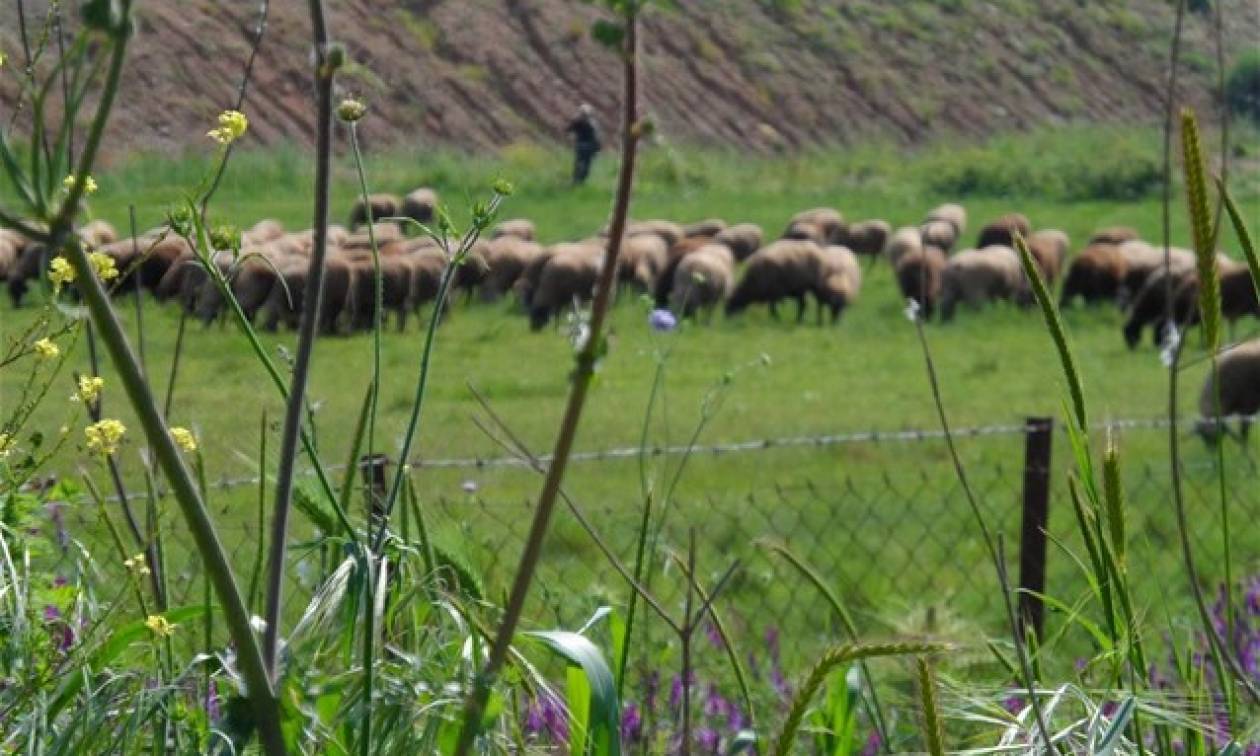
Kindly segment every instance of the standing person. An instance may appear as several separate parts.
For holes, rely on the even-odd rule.
[[[574,152],[575,158],[573,180],[574,185],[579,185],[585,182],[589,174],[592,162],[595,156],[602,148],[597,127],[594,118],[593,110],[589,104],[583,103],[580,107],[577,115],[565,131],[574,135]]]

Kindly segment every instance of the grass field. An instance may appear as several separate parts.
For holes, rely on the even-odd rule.
[[[776,615],[776,602],[800,587],[749,543],[764,534],[782,536],[827,570],[873,629],[924,625],[923,608],[940,605],[948,616],[991,629],[999,619],[991,578],[940,440],[794,448],[696,457],[687,462],[668,536],[677,545],[688,523],[700,529],[704,565],[715,572],[734,555],[746,561],[729,599],[750,633],[777,621],[803,628],[803,639],[827,634],[824,620]],[[644,303],[624,296],[613,313],[610,355],[603,361],[577,440],[579,451],[638,445],[659,356],[669,350],[664,389],[647,434],[651,444],[684,443],[698,423],[706,396],[721,398],[700,444],[794,436],[939,427],[918,340],[886,264],[868,267],[860,300],[835,328],[772,321],[763,311],[660,335],[648,329]],[[759,223],[772,234],[798,209],[834,205],[851,218],[882,217],[897,225],[916,222],[933,205],[959,196],[941,193],[938,179],[958,169],[943,146],[911,158],[887,148],[777,160],[657,149],[648,154],[632,214],[689,221],[712,216]],[[537,454],[549,451],[565,395],[573,351],[564,329],[533,334],[512,305],[460,305],[442,327],[417,450],[421,459],[502,457],[504,451],[471,421],[482,413],[469,388],[476,388]],[[1065,391],[1039,313],[999,307],[926,327],[950,419],[956,426],[1010,425],[1034,415],[1059,416]],[[563,154],[516,146],[491,159],[410,153],[372,156],[367,172],[375,190],[405,190],[421,183],[436,186],[456,213],[501,174],[519,186],[501,214],[534,218],[545,241],[582,237],[605,222],[613,165],[603,159],[590,186],[567,188]],[[282,402],[235,331],[197,325],[187,335],[172,421],[197,430],[211,480],[255,475],[261,413],[278,419]],[[496,591],[511,568],[539,481],[525,469],[420,469],[415,479],[447,542],[466,553]],[[1155,418],[1166,411],[1167,376],[1154,347],[1128,351],[1120,335],[1121,314],[1107,307],[1065,313],[1095,419]],[[1166,483],[1166,433],[1137,429],[1118,438],[1135,495],[1135,540],[1150,579],[1148,612],[1157,620],[1186,608],[1179,561],[1169,556],[1174,531]],[[1124,200],[1088,199],[1060,186],[1010,188],[981,181],[965,202],[974,226],[1004,211],[1020,210],[1038,227],[1062,227],[1077,244],[1095,227],[1124,224],[1159,238],[1162,208],[1150,193]],[[215,201],[215,220],[244,226],[269,215],[296,229],[309,224],[309,176],[297,151],[240,154]],[[342,464],[370,372],[371,338],[362,335],[319,340],[310,388],[323,460]],[[572,518],[562,515],[552,535],[535,621],[576,624],[603,600],[625,594]],[[136,158],[102,173],[92,211],[122,227],[131,203],[146,228],[203,175],[205,161]],[[575,464],[565,485],[626,560],[641,503],[639,462],[627,460]],[[997,521],[1016,539],[1023,440],[1018,434],[961,441],[961,448]],[[415,327],[385,336],[379,447],[395,449],[415,385],[422,335]],[[1185,458],[1197,503],[1206,575],[1218,579],[1219,550],[1211,488],[1214,453],[1188,437]],[[212,501],[245,564],[256,549],[256,489],[245,486],[213,493]],[[179,318],[176,310],[144,302],[145,356],[156,385],[165,387]],[[1243,522],[1260,515],[1254,438],[1250,450],[1227,449],[1232,494]],[[1056,438],[1053,531],[1068,538],[1074,528],[1065,499],[1068,444]],[[49,432],[66,422],[70,377],[64,374],[31,425]],[[1011,160],[1045,146],[1052,166],[1084,165],[1052,137],[1040,136],[1004,148]],[[1260,570],[1260,530],[1237,528],[1236,573]],[[1070,601],[1079,587],[1069,556],[1053,552],[1050,589]],[[1182,407],[1193,413],[1206,366],[1196,348],[1182,379]],[[5,308],[0,323],[0,340],[19,335],[37,311]],[[344,212],[354,195],[350,163],[340,160],[334,207]],[[0,414],[6,414],[23,372],[17,365],[0,373]],[[553,580],[578,583],[586,598],[552,606]],[[1260,214],[1254,175],[1240,179],[1242,200],[1253,218]],[[137,438],[123,453],[128,481],[141,488]],[[52,467],[63,475],[75,475],[84,458],[69,448]],[[106,390],[105,413],[130,423],[122,395]],[[286,333],[263,336],[268,349],[283,358],[296,339]],[[649,462],[658,491],[680,458]],[[1188,233],[1180,200],[1173,210],[1174,243],[1186,244]],[[80,340],[67,367],[86,371],[87,352]],[[1256,332],[1255,321],[1243,321],[1238,336]],[[84,512],[82,528],[94,529],[95,514]],[[129,302],[121,311],[135,328]]]

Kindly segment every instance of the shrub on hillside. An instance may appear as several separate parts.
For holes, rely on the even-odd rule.
[[[1232,68],[1226,81],[1226,99],[1231,113],[1249,118],[1260,124],[1260,51],[1253,51],[1243,56]]]

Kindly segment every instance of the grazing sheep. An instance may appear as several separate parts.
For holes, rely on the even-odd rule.
[[[98,219],[89,222],[76,231],[81,238],[89,247],[98,247],[114,243],[119,238],[113,226],[106,221]]]
[[[264,328],[274,332],[282,320],[291,330],[299,327],[303,310],[308,268],[308,261],[298,259],[290,261],[279,270],[284,285],[273,285],[267,301]],[[354,270],[349,262],[337,255],[330,255],[326,261],[323,292],[316,324],[321,332],[327,334],[338,334],[340,317],[346,310],[355,289]]]
[[[1111,244],[1118,245],[1123,243],[1140,239],[1140,233],[1134,228],[1120,226],[1122,227],[1111,227],[1099,229],[1094,232],[1088,240],[1088,244]]]
[[[29,288],[28,281],[38,280],[47,266],[51,257],[45,244],[38,242],[28,242],[18,251],[16,259],[11,265],[7,277],[7,288],[14,308],[20,308],[24,297]]]
[[[487,259],[489,254],[487,241],[478,238],[471,247],[456,270],[452,284],[453,289],[464,293],[466,302],[471,301],[474,293],[483,283],[490,270]]]
[[[366,204],[361,196],[356,199],[349,216],[348,225],[352,231],[369,222],[378,222],[385,218],[399,216],[402,202],[397,196],[389,194],[374,194],[368,196]]]
[[[667,248],[671,248],[687,237],[684,229],[680,224],[667,220],[649,220],[632,222],[627,225],[625,233],[626,238],[646,234],[656,235],[666,243]],[[610,231],[607,227],[599,234],[606,239],[609,235]]]
[[[284,227],[278,220],[270,219],[262,219],[241,234],[241,240],[242,246],[253,246],[276,240],[285,235]]]
[[[893,235],[886,249],[886,254],[891,265],[895,268],[902,256],[910,253],[922,251],[923,245],[922,236],[919,227],[907,226],[898,229]]]
[[[733,253],[736,261],[742,261],[746,259],[762,246],[764,239],[764,235],[760,226],[750,223],[740,223],[726,228],[717,233],[713,238],[714,243],[725,244]]]
[[[861,289],[861,268],[856,254],[846,246],[831,245],[822,249],[822,264],[814,294],[818,304],[818,324],[822,325],[822,312],[824,305],[830,312],[830,321],[833,325],[839,321],[843,310],[855,301]]]
[[[1018,213],[1008,213],[988,223],[981,229],[977,243],[977,248],[982,249],[992,246],[1014,247],[1014,237],[1016,233],[1026,238],[1031,234],[1031,226],[1029,220],[1025,215]]]
[[[539,330],[573,303],[590,301],[603,264],[604,250],[598,243],[556,244],[552,249],[551,254],[540,270],[536,289],[532,293],[529,305],[530,324],[533,330]]]
[[[684,234],[684,238],[705,237],[713,237],[728,227],[725,220],[715,218],[711,218],[688,224],[683,227]]]
[[[817,292],[823,260],[822,248],[812,241],[785,239],[773,243],[759,250],[746,260],[744,274],[727,302],[726,311],[728,315],[737,314],[753,304],[767,304],[773,317],[778,319],[777,304],[784,299],[794,299],[797,303],[797,322],[803,321],[806,295]]]
[[[895,273],[902,296],[917,303],[925,319],[931,318],[939,301],[941,288],[941,275],[947,263],[947,257],[944,251],[937,247],[929,246],[900,256],[895,269]]]
[[[658,273],[652,294],[656,307],[665,308],[669,307],[676,268],[685,257],[714,242],[715,238],[701,237],[683,238],[669,249],[668,256],[665,266]]]
[[[511,291],[529,263],[541,253],[542,247],[532,241],[513,235],[503,235],[489,241],[485,248],[485,259],[487,270],[480,286],[480,297],[482,301],[489,302],[496,301]]]
[[[1055,229],[1044,229],[1031,234],[1026,241],[1030,253],[1036,263],[1044,281],[1051,290],[1062,272],[1070,244],[1068,236],[1062,231]]]
[[[633,287],[641,291],[650,292],[654,291],[658,277],[668,265],[670,258],[669,249],[662,238],[654,234],[641,234],[623,239],[618,258],[617,280],[620,285]]]
[[[418,312],[421,308],[437,299],[441,281],[447,264],[447,258],[441,250],[431,246],[418,248],[406,257],[411,273],[409,292],[408,309],[413,312]],[[443,313],[449,308],[449,298],[444,302]]]
[[[875,219],[858,222],[852,225],[842,234],[842,244],[856,254],[862,256],[877,256],[882,255],[892,233],[891,227],[886,221]]]
[[[809,221],[793,220],[787,227],[781,236],[781,240],[808,241],[818,245],[829,243],[831,239],[821,226]]]
[[[1184,296],[1184,286],[1194,278],[1194,267],[1159,268],[1150,273],[1132,301],[1123,330],[1124,339],[1130,349],[1136,348],[1141,339],[1142,331],[1149,325],[1152,329],[1153,343],[1158,347],[1168,327],[1168,316],[1171,312],[1174,323],[1185,326],[1192,317],[1191,308]],[[1170,294],[1174,297],[1170,309],[1169,298]]]
[[[415,189],[403,198],[401,206],[401,215],[422,224],[428,225],[433,222],[438,205],[439,200],[437,192],[430,188],[423,187]]]
[[[21,235],[6,229],[0,229],[0,281],[7,281],[10,269],[15,268],[22,249],[26,246],[26,241]]]
[[[263,252],[255,248],[242,249],[241,261],[229,277],[231,291],[247,320],[252,323],[257,313],[266,302],[278,278],[274,265],[283,264],[284,260],[273,261],[265,258]],[[223,313],[225,303],[217,287],[207,278],[199,288],[192,313],[205,324],[211,323]]]
[[[1121,253],[1118,245],[1106,243],[1091,243],[1072,262],[1067,271],[1060,298],[1060,308],[1070,306],[1078,297],[1083,298],[1087,305],[1106,301],[1113,302],[1118,299],[1127,268],[1125,258]]]
[[[942,221],[950,223],[955,229],[957,238],[965,232],[967,224],[967,214],[965,208],[958,204],[948,203],[939,206],[930,211],[925,218],[925,222]]]
[[[1202,419],[1197,424],[1197,431],[1208,444],[1215,444],[1228,430],[1226,423],[1230,416],[1240,416],[1239,435],[1245,442],[1255,415],[1260,412],[1260,339],[1254,339],[1233,347],[1215,358],[1216,370],[1209,372],[1200,395],[1200,412]]]
[[[943,220],[926,221],[919,228],[919,233],[922,245],[936,247],[948,253],[954,248],[960,237],[958,230],[951,222]]]
[[[491,239],[495,240],[505,237],[512,237],[529,242],[536,242],[536,231],[534,223],[527,219],[508,219],[499,223],[492,229]]]
[[[706,321],[711,320],[714,309],[725,301],[733,288],[735,258],[730,248],[723,244],[711,243],[682,258],[674,270],[674,281],[670,295],[670,310],[684,318],[692,317],[703,312]]]
[[[822,240],[818,243],[831,243],[840,240],[845,229],[845,223],[842,213],[832,208],[821,207],[799,212],[790,219],[787,230],[782,238],[789,239],[805,239]],[[798,233],[806,233],[809,226],[813,227],[817,236],[794,236],[789,233],[795,228]]]
[[[393,311],[399,333],[405,330],[406,316],[411,302],[410,291],[413,275],[413,269],[406,254],[380,255],[380,280],[381,284],[382,324],[387,320],[387,314]],[[348,303],[351,328],[357,330],[369,330],[374,327],[376,312],[376,269],[373,259],[358,258],[346,261],[355,269],[352,278],[354,289]]]
[[[1154,271],[1165,267],[1166,260],[1164,248],[1154,246],[1142,241],[1130,241],[1118,245],[1119,254],[1123,257],[1125,268],[1117,298],[1125,304],[1141,290],[1147,279]],[[1195,257],[1192,251],[1179,248],[1169,248],[1166,261],[1174,268],[1181,270],[1192,269],[1195,265]]]
[[[344,236],[336,246],[344,250],[365,250],[370,251],[373,237],[378,247],[389,242],[399,241],[404,238],[400,228],[396,224],[387,222],[379,222],[372,225],[370,236],[366,228],[362,231]]]
[[[1008,246],[993,245],[977,250],[967,250],[951,257],[941,275],[941,315],[943,322],[951,320],[960,301],[972,307],[978,307],[989,301],[1000,300],[1013,301],[1025,305],[1029,303],[1027,282],[1016,251]]]

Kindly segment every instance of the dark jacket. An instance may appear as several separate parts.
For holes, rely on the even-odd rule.
[[[602,148],[597,127],[591,117],[580,115],[566,127],[566,133],[574,134],[575,148],[579,151],[592,153],[597,152]]]

